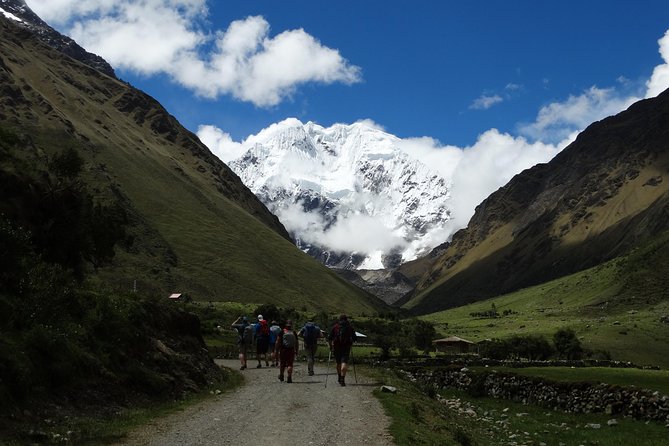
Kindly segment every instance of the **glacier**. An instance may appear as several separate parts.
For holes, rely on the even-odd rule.
[[[296,118],[289,118],[247,138],[243,143],[246,153],[228,164],[242,180],[284,224],[299,248],[331,267],[351,269],[380,269],[393,267],[424,254],[445,241],[449,233],[448,223],[451,219],[449,182],[419,160],[402,151],[399,138],[363,122],[351,124],[335,124],[326,128],[312,122],[303,123]]]

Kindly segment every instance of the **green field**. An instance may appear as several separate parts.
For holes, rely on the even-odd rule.
[[[445,336],[455,335],[476,342],[486,339],[501,338],[522,334],[542,335],[550,339],[559,328],[570,328],[575,331],[584,347],[591,350],[607,350],[615,360],[630,361],[640,365],[654,365],[669,369],[669,325],[660,321],[661,316],[669,315],[669,290],[664,286],[669,273],[669,235],[665,233],[654,242],[626,256],[576,274],[496,298],[424,316],[425,320],[435,323],[438,331]],[[494,306],[499,316],[491,318],[471,315],[490,311]]]
[[[462,391],[425,389],[388,369],[374,368],[360,368],[375,378],[380,383],[396,387],[397,394],[374,391],[391,419],[390,430],[398,445],[474,445],[483,446],[523,444],[528,445],[628,445],[663,446],[667,444],[667,429],[663,423],[638,421],[630,419],[617,419],[618,425],[610,428],[607,423],[612,417],[602,414],[571,414],[509,401],[486,398],[475,398]]]

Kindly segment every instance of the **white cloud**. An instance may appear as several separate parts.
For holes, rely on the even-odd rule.
[[[664,36],[658,40],[659,47],[659,51],[664,61],[664,63],[655,67],[651,77],[646,84],[647,88],[645,97],[648,98],[656,96],[668,88],[669,88],[669,30],[667,30]]]
[[[503,102],[503,98],[501,96],[494,94],[496,95],[483,95],[476,99],[469,107],[470,109],[479,110],[486,110],[490,108],[494,105]]]
[[[537,164],[548,162],[575,138],[575,134],[555,145],[539,142],[531,143],[522,137],[515,137],[492,128],[480,135],[474,145],[462,148],[454,146],[442,146],[433,138],[417,138],[405,140],[401,143],[402,149],[421,160],[440,173],[451,185],[451,207],[453,218],[448,225],[448,236],[465,226],[473,215],[475,207],[493,192],[504,185],[516,174]]]
[[[208,125],[201,125],[198,129],[197,134],[200,139],[218,158],[227,163],[242,156],[247,150],[242,143],[234,142],[229,134],[214,126]]]
[[[261,107],[274,106],[291,96],[300,85],[312,82],[326,84],[338,82],[349,84],[359,82],[361,78],[360,68],[348,63],[337,50],[326,47],[302,29],[285,31],[271,38],[269,23],[259,15],[232,22],[226,30],[212,33],[201,30],[198,25],[206,15],[206,0],[78,0],[29,0],[30,6],[45,19],[61,24],[67,33],[88,50],[104,57],[115,67],[147,75],[165,73],[175,81],[203,96],[213,98],[226,94]]]
[[[590,124],[605,117],[616,114],[625,109],[641,98],[633,96],[622,95],[613,88],[599,88],[594,86],[577,96],[571,95],[564,102],[554,102],[542,107],[533,123],[522,124],[519,129],[521,133],[533,139],[550,142],[558,142],[563,140],[573,133],[584,129]]]
[[[360,124],[380,131],[386,132],[386,131],[385,127],[371,119],[367,118],[368,119],[361,119],[355,122],[356,124]]]
[[[339,214],[335,223],[329,227],[321,215],[313,212],[305,212],[299,204],[287,204],[276,210],[276,214],[289,231],[298,234],[302,241],[319,246],[325,247],[333,251],[343,253],[357,253],[367,255],[379,252],[388,252],[393,249],[406,247],[407,243],[401,236],[391,229],[379,218],[359,213],[352,212],[348,213],[344,210]]]

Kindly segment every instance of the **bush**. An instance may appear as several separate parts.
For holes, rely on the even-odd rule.
[[[575,333],[572,329],[560,329],[553,335],[553,342],[559,357],[572,360],[577,360],[582,358],[584,353],[582,346]]]
[[[498,360],[511,359],[518,359],[522,358],[534,360],[541,360],[548,359],[553,353],[553,349],[549,342],[543,337],[534,335],[518,335],[502,340],[497,339],[481,345],[480,351],[482,356]]]

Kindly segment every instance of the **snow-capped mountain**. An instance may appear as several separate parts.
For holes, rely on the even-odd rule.
[[[325,128],[311,122],[304,124],[296,119],[287,119],[264,130],[244,141],[245,154],[229,164],[242,180],[286,226],[300,248],[329,266],[352,269],[376,269],[395,266],[426,252],[445,240],[445,224],[450,218],[449,201],[449,186],[444,178],[400,149],[400,139],[364,123],[345,125],[338,124]]]

